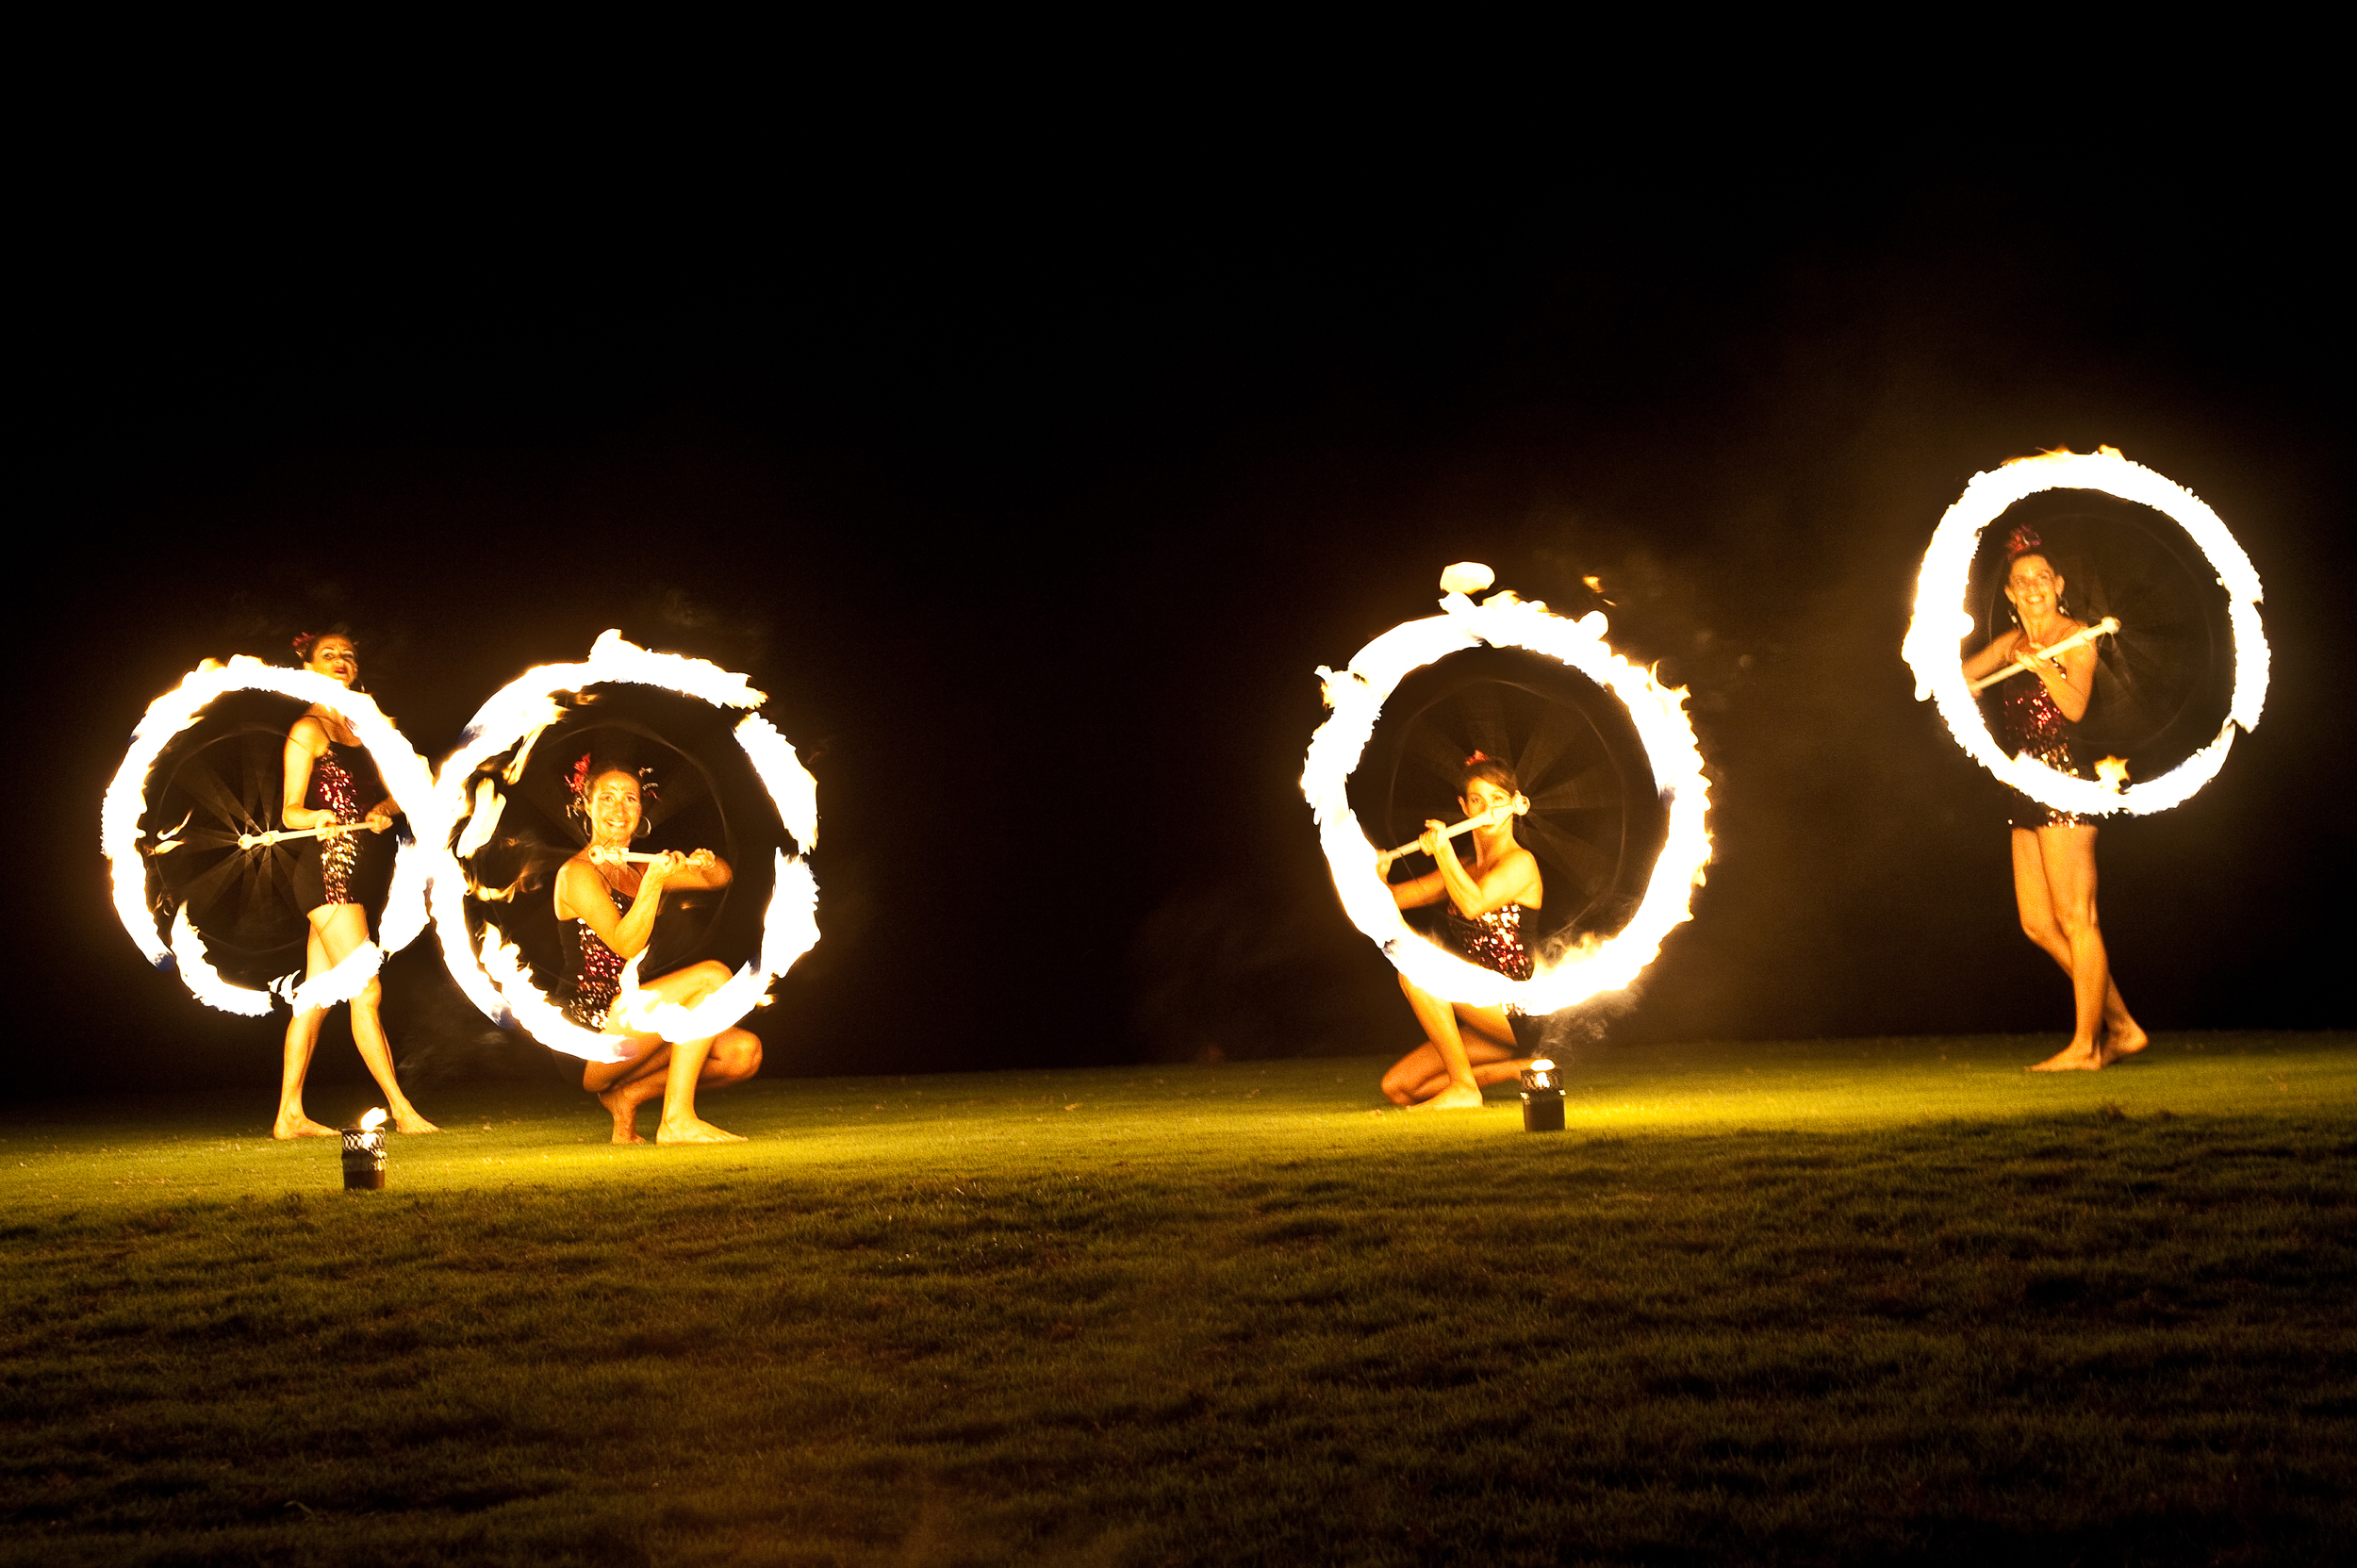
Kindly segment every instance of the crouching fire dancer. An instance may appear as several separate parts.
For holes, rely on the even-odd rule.
[[[588,838],[588,846],[562,866],[552,894],[569,975],[565,1014],[582,1027],[627,1038],[627,1054],[619,1062],[587,1064],[582,1083],[611,1114],[616,1143],[643,1143],[635,1126],[640,1107],[660,1096],[663,1105],[654,1141],[664,1145],[743,1141],[696,1115],[696,1092],[740,1083],[759,1070],[763,1052],[758,1035],[733,1026],[709,1037],[675,1042],[635,1026],[620,988],[624,966],[647,949],[666,890],[720,889],[731,882],[731,867],[710,850],[634,854],[629,846],[646,828],[638,772],[585,759],[573,773],[571,812]],[[641,999],[690,1008],[722,987],[732,978],[726,965],[708,960],[638,983]]]

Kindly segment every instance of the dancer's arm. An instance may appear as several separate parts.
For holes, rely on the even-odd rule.
[[[2045,656],[2037,656],[2030,667],[2044,685],[2066,718],[2075,723],[2084,717],[2091,697],[2092,676],[2097,655],[2092,644],[2084,644]]]
[[[307,714],[297,719],[290,731],[284,751],[284,784],[282,798],[282,817],[287,828],[294,830],[311,829],[338,820],[331,810],[306,808],[304,804],[316,758],[328,745],[323,728],[315,718]]]
[[[665,886],[684,858],[674,853],[648,865],[627,915],[616,915],[604,883],[591,867],[579,858],[568,862],[558,874],[559,917],[576,917],[585,921],[607,948],[626,960],[642,952],[649,942]]]
[[[1391,887],[1398,908],[1426,907],[1446,898],[1467,918],[1477,918],[1511,902],[1525,902],[1540,883],[1539,865],[1527,850],[1517,846],[1504,855],[1477,883],[1465,868],[1451,841],[1441,835],[1446,825],[1430,820],[1419,848],[1434,856],[1440,870]]]
[[[2017,655],[2015,650],[2021,635],[2018,629],[2008,631],[1993,638],[1980,650],[1963,661],[1962,671],[1968,683],[1981,678],[2012,662]]]

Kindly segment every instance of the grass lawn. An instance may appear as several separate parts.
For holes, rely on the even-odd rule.
[[[2357,1502],[2357,1036],[2165,1035],[2146,1058],[2096,1075],[2023,1076],[2052,1040],[1913,1039],[1626,1049],[1576,1071],[1567,1133],[1525,1135],[1514,1109],[1416,1116],[1378,1108],[1376,1060],[755,1083],[704,1106],[752,1143],[708,1149],[615,1148],[586,1097],[488,1085],[419,1097],[446,1134],[393,1141],[387,1191],[344,1195],[334,1143],[272,1144],[266,1095],[14,1110],[0,1126],[0,1562],[378,1563],[2252,1562],[2348,1561]]]

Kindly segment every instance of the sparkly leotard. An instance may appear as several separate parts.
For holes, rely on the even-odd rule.
[[[2086,777],[2071,747],[2075,728],[2062,712],[2042,681],[2035,674],[2024,670],[2003,683],[2002,719],[2004,745],[2013,754],[2028,756],[2062,773]],[[2008,823],[2015,828],[2081,825],[2085,819],[2082,816],[2059,811],[2009,788]]]
[[[362,832],[300,841],[293,875],[297,901],[305,912],[323,906],[361,902],[363,894],[372,888],[376,873],[394,850],[389,834]],[[314,760],[304,803],[308,810],[328,812],[337,822],[360,823],[370,809],[387,798],[376,763],[364,747],[331,741],[326,751]]]
[[[567,1017],[586,1030],[601,1031],[619,990],[619,979],[626,961],[605,945],[585,920],[572,918],[559,921],[560,939],[571,979],[569,992],[562,1009]],[[609,885],[605,888],[618,916],[627,916],[635,900]]]
[[[1477,918],[1467,918],[1452,906],[1446,910],[1451,943],[1471,961],[1516,981],[1528,981],[1534,970],[1534,959],[1523,937],[1522,923],[1526,908],[1519,903],[1508,903]]]

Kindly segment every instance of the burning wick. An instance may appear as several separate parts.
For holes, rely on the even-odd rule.
[[[2099,779],[2104,787],[2115,792],[2121,790],[2129,780],[2129,766],[2126,760],[2118,757],[2108,756],[2099,760],[2094,766]]]
[[[364,1114],[358,1127],[342,1132],[342,1164],[344,1188],[348,1191],[381,1190],[385,1183],[386,1157],[386,1135],[382,1128],[388,1114],[384,1108],[376,1108]]]
[[[1519,1077],[1525,1129],[1528,1131],[1560,1131],[1565,1130],[1565,1093],[1557,1065],[1551,1059],[1541,1056],[1531,1061]]]
[[[1529,809],[1528,798],[1518,794],[1512,801],[1452,825],[1443,831],[1442,838],[1455,838],[1476,829],[1492,827],[1512,817],[1525,815]],[[1382,852],[1377,857],[1379,869],[1387,871],[1396,860],[1420,851],[1420,839]]]

